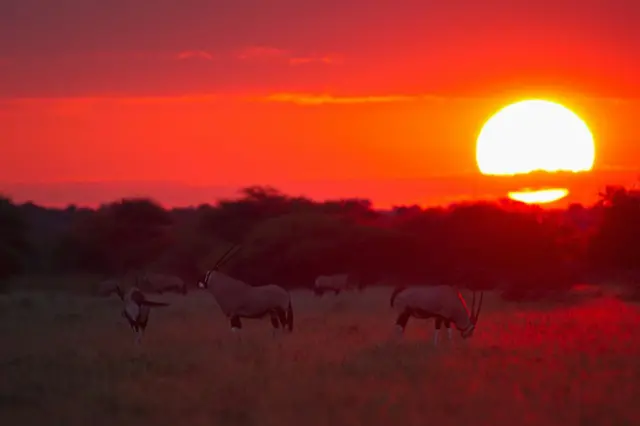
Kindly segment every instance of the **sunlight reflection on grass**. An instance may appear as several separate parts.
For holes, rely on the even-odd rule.
[[[241,339],[235,339],[212,299],[198,292],[183,296],[166,296],[172,306],[152,314],[149,331],[141,348],[133,346],[133,335],[118,314],[119,301],[34,293],[2,296],[0,306],[5,312],[0,328],[6,349],[0,356],[5,375],[0,384],[0,406],[9,424],[40,424],[56,422],[72,425],[90,422],[95,425],[134,422],[139,425],[174,425],[188,418],[190,425],[230,424],[239,425],[287,425],[366,424],[375,425],[436,423],[440,425],[490,424],[555,425],[577,424],[587,418],[591,424],[640,424],[640,409],[634,399],[640,392],[640,335],[638,331],[639,307],[606,295],[567,305],[506,304],[493,295],[488,296],[476,335],[468,341],[443,339],[439,348],[432,345],[433,322],[410,321],[404,339],[393,339],[394,313],[388,307],[389,289],[373,289],[363,293],[316,299],[308,292],[295,292],[296,325],[293,334],[272,338],[269,321],[247,321]],[[62,314],[73,311],[73,320]]]

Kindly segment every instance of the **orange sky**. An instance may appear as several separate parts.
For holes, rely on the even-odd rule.
[[[54,9],[47,0],[9,0],[8,14],[0,14],[0,140],[4,147],[0,162],[0,188],[20,202],[27,199],[46,204],[92,204],[121,196],[150,195],[167,204],[196,204],[231,194],[238,185],[265,184],[314,197],[359,196],[372,198],[376,204],[447,202],[461,197],[499,195],[511,185],[476,178],[474,142],[483,122],[499,107],[524,97],[545,97],[559,101],[586,119],[597,142],[595,173],[569,182],[581,201],[589,199],[603,183],[632,183],[640,156],[636,118],[640,112],[639,58],[640,36],[633,26],[640,7],[630,2],[616,2],[616,9],[594,0],[555,2],[553,6],[501,0],[473,3],[457,0],[446,2],[375,2],[298,2],[283,0],[266,6],[256,0],[233,2],[185,0],[180,8],[164,0],[151,7],[118,0],[99,6],[76,0],[61,0]]]

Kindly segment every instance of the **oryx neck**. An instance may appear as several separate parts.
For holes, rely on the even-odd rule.
[[[456,326],[460,331],[470,328],[473,323],[471,317],[470,313],[467,308],[463,301],[460,301],[463,303],[460,303],[453,313],[454,314],[452,319]]]
[[[211,270],[208,280],[208,285],[210,289],[218,288],[220,289],[236,287],[245,287],[248,285],[243,282],[220,272],[216,270]]]

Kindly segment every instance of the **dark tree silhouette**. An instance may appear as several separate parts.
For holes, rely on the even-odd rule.
[[[6,278],[12,275],[20,273],[24,271],[27,265],[27,257],[30,252],[30,247],[28,241],[28,230],[27,223],[19,208],[15,206],[9,198],[4,197],[0,197],[0,279]]]
[[[128,271],[142,268],[159,257],[171,244],[170,233],[172,219],[169,213],[153,201],[144,199],[123,199],[123,200],[104,205],[91,214],[80,217],[72,226],[67,237],[66,246],[72,258],[70,263],[83,270],[108,274],[124,274]]]
[[[362,286],[376,283],[429,285],[437,283],[454,284],[470,288],[500,288],[506,298],[520,300],[554,294],[590,277],[639,277],[640,251],[636,245],[640,235],[640,197],[637,192],[620,187],[605,187],[599,201],[591,206],[573,205],[564,210],[545,209],[507,200],[462,203],[445,207],[424,209],[417,206],[396,206],[388,211],[375,210],[369,200],[357,198],[316,202],[301,196],[291,197],[271,187],[252,186],[241,190],[237,198],[220,200],[217,204],[166,210],[152,200],[135,198],[108,203],[95,210],[70,206],[65,209],[49,209],[29,203],[17,206],[7,199],[0,199],[0,277],[21,273],[89,272],[113,276],[139,270],[145,270],[178,275],[192,285],[231,244],[241,244],[241,251],[223,268],[228,273],[255,285],[273,283],[289,287],[311,287],[317,275],[347,273]]]
[[[623,271],[638,278],[638,271],[640,271],[640,191],[630,191],[622,187],[608,186],[600,196],[600,200],[597,207],[601,216],[600,224],[591,241],[589,252],[591,262],[601,270],[614,270]]]

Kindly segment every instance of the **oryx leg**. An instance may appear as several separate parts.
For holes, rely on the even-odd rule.
[[[270,318],[272,325],[274,329],[279,329],[280,323],[279,324],[279,319],[277,311],[276,312],[275,310],[270,312]]]
[[[406,309],[399,315],[396,321],[396,328],[397,332],[399,335],[403,334],[407,323],[412,314],[410,310]]]
[[[434,346],[438,344],[440,330],[443,322],[443,319],[440,317],[436,317],[435,322],[434,342]]]
[[[145,321],[138,325],[139,337],[139,341],[140,343],[143,338],[146,330],[147,325],[147,321]]]
[[[238,315],[234,315],[230,317],[230,321],[231,331],[235,332],[239,331],[242,327],[241,320],[240,322],[240,318]]]
[[[135,344],[138,345],[141,343],[141,338],[142,338],[141,334],[141,330],[137,325],[133,324],[131,324],[131,327],[135,334],[134,341]]]
[[[275,337],[280,326],[279,320],[278,311],[275,310],[270,312],[270,317],[271,323],[273,327],[272,332],[273,336]]]
[[[447,328],[448,338],[449,342],[450,341],[452,340],[452,336],[451,321],[449,320],[444,320],[445,327]]]
[[[285,309],[280,307],[276,309],[277,316],[281,325],[283,330],[285,330],[287,325],[287,317]]]
[[[126,320],[130,327],[133,331],[136,331],[133,320],[128,316],[125,310],[124,309],[121,313],[122,317]]]

